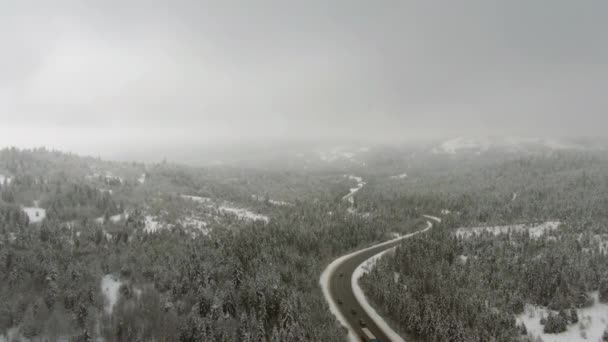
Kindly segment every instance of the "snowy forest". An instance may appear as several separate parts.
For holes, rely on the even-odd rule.
[[[4,149],[0,153],[0,339],[19,341],[345,341],[346,331],[330,312],[318,282],[324,268],[338,256],[423,228],[424,214],[434,214],[441,220],[430,231],[402,241],[395,252],[384,257],[359,281],[371,302],[395,329],[425,341],[536,341],[528,321],[542,322],[543,333],[556,334],[575,329],[578,337],[592,328],[582,311],[608,301],[608,157],[604,152],[547,151],[524,154],[503,153],[459,156],[423,155],[408,148],[359,151],[356,163],[350,158],[329,162],[304,158],[287,162],[197,167],[162,162],[154,164],[114,162],[41,149],[28,150]],[[531,318],[526,314],[533,305],[548,310]],[[343,199],[359,182],[352,200]],[[593,329],[606,328],[597,319]]]

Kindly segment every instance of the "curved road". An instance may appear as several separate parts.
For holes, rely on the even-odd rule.
[[[371,258],[400,244],[401,240],[408,238],[432,228],[432,223],[427,220],[427,227],[423,230],[394,239],[344,256],[332,262],[324,272],[321,278],[321,283],[326,299],[329,303],[331,310],[337,317],[341,324],[348,328],[351,341],[356,340],[361,340],[363,333],[360,321],[363,321],[367,327],[376,337],[381,342],[393,341],[389,336],[392,332],[384,322],[378,322],[381,318],[375,320],[370,317],[369,309],[365,311],[364,307],[369,307],[369,303],[360,303],[356,298],[352,285],[357,283],[357,279],[353,279],[353,274],[357,268]],[[413,340],[410,336],[407,340]]]

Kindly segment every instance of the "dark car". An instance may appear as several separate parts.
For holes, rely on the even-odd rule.
[[[365,321],[362,320],[364,319],[359,319],[359,325],[363,328],[365,328],[367,326],[365,322]]]
[[[339,273],[339,277],[343,277],[344,275],[344,273]]]
[[[358,312],[354,309],[351,309],[351,313],[352,315],[356,315],[357,313]]]
[[[342,303],[344,302],[340,299],[337,299],[337,303],[340,305],[344,304]]]

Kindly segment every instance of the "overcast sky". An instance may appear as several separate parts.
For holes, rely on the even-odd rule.
[[[353,1],[310,0],[302,1],[120,1],[104,0],[52,1],[4,0],[0,6],[0,145],[40,145],[91,153],[130,146],[178,142],[202,145],[219,142],[341,139],[398,140],[466,135],[603,136],[608,122],[608,0]]]

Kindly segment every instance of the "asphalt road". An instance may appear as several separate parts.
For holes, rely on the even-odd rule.
[[[369,330],[374,334],[379,341],[386,342],[391,341],[366,313],[354,296],[352,286],[351,280],[353,273],[357,267],[373,256],[377,254],[400,244],[401,240],[388,244],[372,248],[345,260],[338,266],[330,277],[329,288],[331,297],[337,301],[341,301],[342,305],[338,303],[338,308],[359,337],[364,337],[360,323],[360,319],[364,322]],[[401,336],[409,341],[416,341],[409,336]],[[355,310],[356,314],[352,314],[351,310]]]

